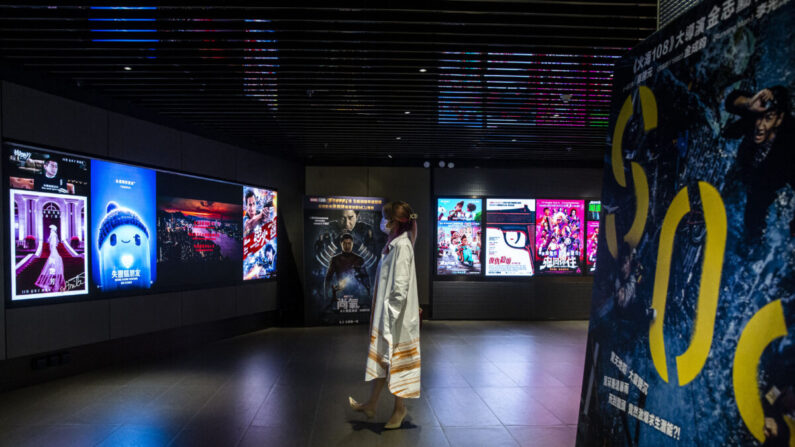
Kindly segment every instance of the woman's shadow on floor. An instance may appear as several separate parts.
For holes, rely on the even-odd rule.
[[[384,422],[372,422],[357,420],[348,421],[354,431],[368,430],[376,434],[380,434],[386,431],[394,431],[395,429],[388,430],[384,428]],[[400,428],[395,430],[415,429],[419,427],[408,420],[404,420]]]

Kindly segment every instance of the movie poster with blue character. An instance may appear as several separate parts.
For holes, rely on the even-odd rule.
[[[795,120],[793,116],[795,81],[795,1],[723,0],[702,2],[639,45],[616,64],[601,203],[597,258],[577,438],[577,446],[795,446],[795,151]]]
[[[91,160],[91,225],[93,239],[92,278],[98,289],[105,292],[139,289],[149,289],[156,281],[157,230],[156,221],[156,178],[154,170],[97,160]]]

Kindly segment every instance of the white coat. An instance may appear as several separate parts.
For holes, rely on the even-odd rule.
[[[388,389],[394,395],[405,398],[420,398],[420,356],[419,311],[416,270],[413,245],[407,233],[403,233],[389,243],[389,252],[381,257],[377,273],[370,329],[370,343],[365,376],[366,381],[388,377]]]

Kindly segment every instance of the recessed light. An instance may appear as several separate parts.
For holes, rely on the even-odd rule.
[[[427,69],[423,68],[421,68],[420,67],[419,72],[423,73],[427,72]]]
[[[424,169],[425,168],[429,168],[430,166],[431,165],[429,161],[425,161],[423,164]]]
[[[122,68],[126,71],[131,71],[132,69],[133,68],[129,66],[125,66]]]
[[[447,166],[449,168],[454,168],[455,166],[456,165],[452,162],[449,162]]]
[[[405,111],[404,114],[407,115],[411,114],[411,112],[409,111]]]
[[[516,142],[518,140],[516,139],[512,139],[512,142]]]
[[[390,154],[388,154],[388,158],[391,159],[394,157]]]
[[[439,161],[438,165],[442,168],[446,166],[444,165],[446,165],[444,161]]]
[[[399,136],[395,138],[397,139],[395,140],[401,140],[401,137]]]
[[[561,115],[558,114],[555,114],[554,113],[553,118],[557,118]]]

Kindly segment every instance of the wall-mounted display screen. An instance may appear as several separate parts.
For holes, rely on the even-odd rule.
[[[7,273],[10,302],[96,293],[131,292],[145,290],[169,290],[276,277],[276,190],[267,189],[77,156],[18,143],[6,142],[3,147],[9,230],[7,259],[11,260]]]
[[[88,294],[87,276],[88,268],[86,252],[87,206],[87,190],[89,179],[89,163],[87,159],[67,156],[27,146],[18,145],[6,150],[6,169],[9,191],[9,219],[10,237],[9,241],[11,300],[15,301]]]
[[[439,198],[437,202],[437,275],[479,275],[481,271],[481,264],[480,260],[481,244],[482,199],[465,199]]]
[[[584,200],[544,200],[538,199],[536,203],[536,265],[538,274],[582,274],[584,240]]]
[[[369,322],[374,283],[379,260],[387,237],[379,228],[384,198],[340,196],[310,196],[305,199],[304,207],[305,263],[306,293],[311,300],[310,323],[319,323],[333,325],[353,324]]]
[[[273,277],[276,273],[277,235],[277,192],[273,190],[250,187],[245,187],[243,193],[243,280],[249,280]]]
[[[157,279],[156,190],[156,179],[154,170],[98,160],[91,160],[91,222],[93,250],[92,265],[92,279],[97,288],[103,292],[136,289],[149,289]]]
[[[586,274],[595,274],[596,266],[599,232],[599,223],[601,215],[601,201],[587,201],[586,216]]]
[[[587,273],[594,273],[596,269],[596,265],[599,231],[599,221],[587,221],[586,261]]]
[[[212,181],[177,174],[157,173],[157,286],[170,287],[181,285],[189,276],[197,284],[229,281],[239,275],[242,270],[242,207],[239,197],[241,187],[235,184]]]
[[[534,272],[534,259],[533,255],[535,235],[535,199],[498,199],[486,199],[485,276],[532,276]]]

